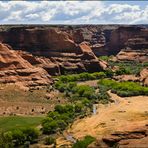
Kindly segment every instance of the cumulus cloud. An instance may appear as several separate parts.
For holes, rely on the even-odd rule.
[[[65,23],[69,24],[72,23],[76,24],[89,23],[95,23],[99,24],[102,23],[106,24],[119,23],[142,23],[140,22],[148,23],[148,5],[143,6],[142,8],[140,4],[137,4],[134,5],[127,2],[121,4],[118,2],[117,4],[115,1],[110,3],[101,1],[9,1],[3,2],[5,1],[0,1],[0,22],[1,24],[16,23],[39,23],[37,24],[44,23],[48,24],[55,23],[60,23],[64,24]]]
[[[109,14],[118,13],[120,13],[124,11],[135,11],[140,10],[140,7],[137,5],[133,5],[123,4],[125,5],[121,4],[123,5],[119,4],[113,4],[109,6],[106,10],[107,10]]]

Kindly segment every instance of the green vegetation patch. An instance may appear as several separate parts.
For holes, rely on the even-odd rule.
[[[118,66],[119,68],[120,69],[116,71],[116,75],[129,74],[133,74],[138,75],[143,68],[148,67],[148,63],[147,62],[143,63],[137,62],[133,61],[135,62],[131,61],[125,61],[127,62],[123,61],[119,61],[113,62],[114,61],[109,61],[109,64],[112,68],[114,66]]]
[[[56,142],[56,139],[55,138],[51,136],[47,136],[44,141],[45,146],[46,145],[49,145],[54,144],[55,146]]]
[[[89,144],[90,144],[95,141],[95,138],[91,136],[85,136],[83,140],[80,140],[75,143],[72,148],[87,148]]]
[[[118,82],[114,80],[107,79],[103,79],[99,81],[98,84],[101,89],[111,90],[112,92],[117,94],[118,95],[122,97],[127,97],[131,96],[146,95],[147,97],[148,93],[148,87],[141,86],[139,83],[133,82],[127,82],[129,81],[123,82]]]
[[[10,131],[0,133],[1,134],[0,137],[0,147],[5,148],[13,148],[23,145],[29,147],[29,145],[36,142],[39,135],[39,131],[37,129],[29,127],[25,127],[27,128],[17,128]]]
[[[5,131],[19,128],[24,127],[35,127],[39,125],[40,125],[40,124],[44,117],[28,117],[14,116],[10,116],[8,117],[0,117],[0,130],[3,131],[1,130]]]
[[[84,104],[79,102],[79,103],[68,104],[64,105],[56,105],[54,111],[50,111],[47,115],[47,116],[42,122],[42,130],[44,134],[53,134],[57,132],[63,131],[69,124],[73,122],[75,118],[81,115],[84,115],[86,113],[86,109],[87,109],[85,105]]]
[[[100,56],[97,58],[108,62],[113,56],[112,55],[110,56]]]
[[[99,72],[89,73],[85,72],[83,73],[77,74],[67,75],[63,75],[58,77],[60,82],[70,82],[81,81],[94,80],[99,79],[107,77],[106,76],[105,72]]]

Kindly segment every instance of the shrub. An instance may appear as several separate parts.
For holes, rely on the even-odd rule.
[[[49,117],[46,117],[46,118],[42,120],[42,125],[46,123],[46,122],[50,122],[53,121],[53,118]]]
[[[27,128],[23,128],[22,131],[25,136],[25,141],[29,141],[30,143],[34,143],[38,137],[39,135],[39,131],[37,129],[33,128],[29,128],[31,127]]]
[[[112,57],[108,56],[100,56],[99,59],[106,61],[110,61],[108,60]]]
[[[118,75],[129,74],[131,74],[131,73],[130,69],[122,67],[120,67],[120,69],[115,72],[117,76]]]
[[[91,144],[94,140],[95,142],[95,138],[91,136],[84,136],[86,137],[82,140],[76,142],[72,147],[73,148],[87,148],[89,144]]]
[[[47,115],[49,117],[53,119],[54,120],[59,119],[60,115],[57,111],[49,111]]]
[[[62,131],[63,129],[64,131],[67,126],[66,122],[63,120],[57,120],[56,122],[58,125],[58,129]]]
[[[51,136],[49,136],[45,138],[45,143],[44,141],[45,145],[57,144],[56,143],[56,139]]]
[[[0,135],[0,147],[3,148],[14,148],[14,144],[12,140],[12,133],[10,132],[5,132],[7,133],[1,132]]]
[[[83,98],[81,102],[84,106],[91,108],[93,104],[91,101],[86,98]]]
[[[14,129],[16,130],[11,131],[12,137],[12,141],[13,141],[15,146],[23,145],[25,141],[25,135],[22,130],[18,129]]]
[[[57,124],[56,120],[52,120],[54,121],[44,123],[43,125],[42,123],[42,130],[44,134],[51,134],[56,133],[56,132],[58,128],[58,122]]]
[[[91,74],[87,73],[82,73],[80,74],[79,75],[79,80],[81,81],[92,80],[96,78]]]
[[[95,94],[95,89],[87,85],[80,85],[74,88],[74,92],[78,94],[80,98],[81,97],[84,97],[89,99],[93,99],[94,98],[93,94]]]
[[[108,77],[112,77],[114,74],[114,72],[110,69],[109,69],[105,71],[106,76]]]
[[[54,109],[55,109],[55,111],[59,113],[63,113],[67,112],[66,109],[63,105],[56,105]]]
[[[66,89],[67,87],[68,86],[61,81],[59,81],[55,83],[55,88],[59,90],[60,92],[64,92]]]
[[[70,113],[74,112],[74,106],[69,104],[65,105],[56,105],[55,107],[55,111],[59,113]]]
[[[106,74],[103,72],[97,72],[90,74],[96,79],[101,79],[106,77]]]
[[[75,112],[77,113],[81,113],[84,109],[84,105],[81,103],[76,103],[75,106]]]
[[[59,77],[59,81],[57,83],[56,81],[55,87],[59,89],[61,89],[62,92],[64,86],[65,86],[64,84],[66,83],[78,81],[82,81],[93,80],[101,78],[105,78],[106,76],[105,72],[99,72],[89,73],[86,72],[78,74],[67,75],[63,75]]]
[[[57,81],[59,82],[56,82],[54,86],[55,86],[55,88],[59,90],[61,92],[66,92],[67,91],[68,92],[72,89],[74,89],[72,88],[76,86],[76,83],[75,82],[71,82],[67,83],[61,81]]]
[[[106,79],[102,79],[104,80],[100,80],[99,83],[98,81],[99,87],[103,87],[102,86],[106,88],[106,90],[107,90],[111,89],[112,91],[113,92],[119,95],[120,96],[124,97],[131,96],[144,95],[148,95],[148,88],[140,85],[139,83],[131,82],[117,82],[113,80]]]
[[[22,145],[26,144],[24,143],[28,141],[30,143],[34,143],[37,138],[38,138],[39,134],[39,133],[36,129],[32,128],[22,128],[20,129],[15,129],[11,131],[8,131],[4,133],[1,133],[0,142],[0,147],[5,147],[3,148],[7,147],[5,148],[10,147],[10,148],[12,147],[16,147]]]
[[[100,92],[98,96],[98,99],[101,100],[109,100],[110,97],[107,92]]]
[[[74,118],[73,114],[69,113],[64,113],[60,115],[60,119],[65,121],[67,124],[72,122],[73,120],[73,116]]]
[[[129,61],[127,62],[128,61],[124,62],[122,61],[118,62],[120,61],[117,62],[109,61],[109,65],[114,66],[119,66],[119,68],[121,68],[122,70],[122,68],[127,70],[131,73],[129,74],[133,74],[138,75],[143,68],[146,67],[147,67],[148,63],[147,62],[143,63]]]
[[[65,105],[56,105],[55,107],[55,111],[51,111],[48,113],[47,118],[45,118],[42,122],[42,130],[44,134],[51,134],[55,133],[60,130],[64,130],[67,127],[68,123],[72,122],[75,116],[74,117],[75,113],[75,109],[73,105],[69,104]]]

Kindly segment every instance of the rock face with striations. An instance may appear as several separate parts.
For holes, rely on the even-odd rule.
[[[123,49],[127,50],[131,49],[132,50],[143,50],[148,49],[148,29],[143,27],[137,26],[123,26],[119,27],[120,28],[114,30],[114,32],[113,30],[110,37],[109,46],[110,52],[117,53]]]
[[[61,31],[56,28],[52,28],[32,27],[14,27],[12,28],[11,28],[6,31],[1,31],[0,34],[0,38],[1,42],[9,44],[13,49],[26,51],[33,55],[32,58],[33,62],[33,56],[37,56],[39,57],[35,59],[40,63],[40,66],[47,70],[49,74],[54,75],[63,74],[69,72],[82,72],[86,71],[91,72],[103,70],[106,66],[102,65],[102,61],[99,61],[98,59],[93,53],[91,49],[85,42],[78,44],[74,42],[73,36],[72,36],[64,31]],[[30,55],[24,54],[23,53],[23,58],[27,60],[32,64],[33,64],[29,57],[26,57]]]
[[[148,144],[148,125],[146,124],[145,126],[139,127],[138,127],[134,129],[123,131],[117,131],[113,133],[110,135],[106,136],[100,140],[95,140],[97,141],[93,143],[88,146],[90,148],[97,148],[95,147],[104,148],[116,147],[123,148],[133,148],[131,147],[138,148],[146,148]]]
[[[135,26],[122,26],[112,31],[109,44],[108,43],[108,47],[110,51],[110,53],[114,53],[117,54],[116,57],[118,61],[131,61],[144,62],[148,62],[148,57],[147,59],[148,51],[148,29],[143,27]]]
[[[13,50],[7,45],[0,43],[0,83],[14,83],[22,87],[31,87],[42,86],[52,83],[51,78],[47,72],[42,68],[39,68],[35,67],[32,65],[26,60],[21,57],[17,52]]]
[[[47,49],[51,51],[65,50],[69,49],[73,50],[77,47],[76,46],[74,42],[67,33],[63,32],[62,33],[55,30],[56,29],[51,29],[31,27],[15,27],[17,28],[12,28],[4,32],[2,32],[0,33],[0,37],[1,41],[10,45],[15,49],[27,50],[28,51],[34,52],[38,52],[41,50],[42,53],[44,53],[44,49]]]
[[[28,62],[24,60],[21,56],[14,51],[13,51],[9,45],[5,45],[0,43],[0,68],[1,72],[3,70],[9,70],[7,69],[11,70],[22,69],[28,68],[32,68],[32,65]]]

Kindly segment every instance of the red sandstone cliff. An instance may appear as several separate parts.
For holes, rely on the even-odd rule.
[[[122,26],[117,29],[113,30],[110,37],[109,48],[111,51],[112,52],[118,52],[122,49],[125,48],[129,48],[134,50],[137,49],[137,50],[140,49],[144,49],[148,48],[148,29],[142,27],[136,26]]]
[[[48,71],[48,73],[52,75],[63,74],[66,72],[82,72],[86,71],[90,72],[103,70],[105,66],[103,68],[101,64],[100,65],[101,60],[100,62],[93,53],[90,47],[85,43],[84,42],[79,44],[75,43],[74,38],[71,34],[51,27],[51,28],[29,27],[17,27],[13,28],[8,29],[10,30],[0,32],[0,40],[4,43],[11,45],[13,49],[22,50],[30,52],[33,56],[32,55],[32,60],[34,55],[39,57],[38,59],[39,64],[43,62],[42,66]],[[32,62],[29,57],[28,59],[23,53],[23,57],[27,60],[32,64]],[[40,57],[44,57],[44,60],[39,60]],[[46,60],[46,65],[45,63]]]
[[[22,87],[30,87],[43,86],[51,83],[52,82],[50,77],[46,71],[42,68],[38,68],[33,66],[27,61],[20,56],[17,52],[13,50],[7,45],[0,43],[0,83],[14,83]]]

